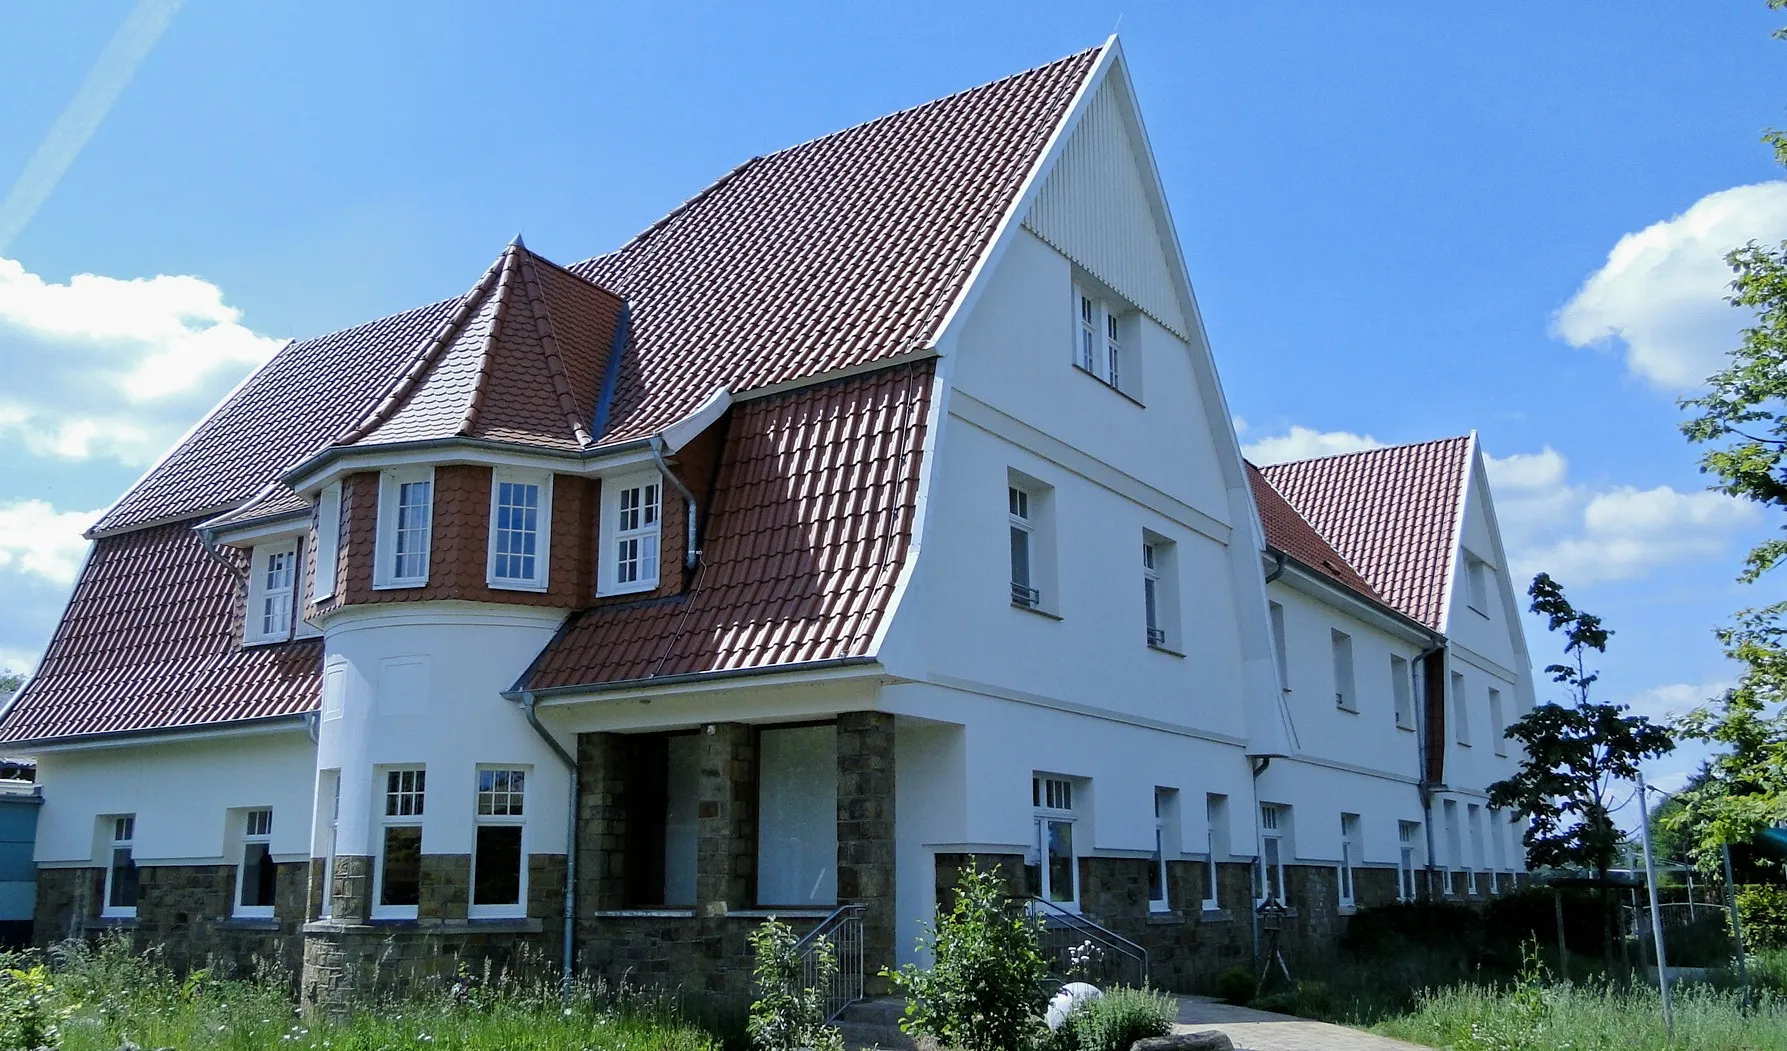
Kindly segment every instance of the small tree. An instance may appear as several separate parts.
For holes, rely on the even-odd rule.
[[[4,704],[23,685],[24,679],[23,675],[9,668],[0,667],[0,704]]]
[[[1596,873],[1603,910],[1603,952],[1610,970],[1614,964],[1616,902],[1605,882],[1624,838],[1612,816],[1620,783],[1635,780],[1641,760],[1665,754],[1675,746],[1666,730],[1621,705],[1592,702],[1591,689],[1599,675],[1586,667],[1587,651],[1604,652],[1610,632],[1595,615],[1575,609],[1566,598],[1562,587],[1547,574],[1540,573],[1530,585],[1531,611],[1547,617],[1549,631],[1565,633],[1565,662],[1544,669],[1572,694],[1570,704],[1541,704],[1507,729],[1506,736],[1524,744],[1524,757],[1515,775],[1490,786],[1489,806],[1514,809],[1531,820],[1523,839],[1530,867],[1582,867]]]
[[[910,964],[898,971],[881,972],[909,998],[902,1030],[969,1051],[1027,1051],[1038,1036],[1040,1012],[1046,1004],[1047,963],[1040,949],[1039,922],[1012,904],[997,873],[974,866],[962,873],[955,888],[955,902],[948,915],[939,918],[928,944],[934,965],[926,972]]]
[[[837,968],[832,942],[821,940],[816,945],[816,982],[810,987],[804,980],[802,959],[795,934],[789,926],[771,917],[749,936],[753,955],[753,982],[759,996],[750,1007],[746,1030],[754,1046],[762,1051],[796,1051],[803,1048],[818,1051],[843,1051],[841,1032],[826,1021],[822,989],[828,985]]]

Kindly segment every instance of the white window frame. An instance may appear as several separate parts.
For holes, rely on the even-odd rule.
[[[1279,905],[1288,905],[1288,889],[1285,879],[1285,854],[1287,843],[1284,833],[1289,807],[1281,804],[1261,803],[1259,807],[1259,832],[1260,836],[1259,855],[1256,867],[1256,906],[1267,902],[1273,881],[1268,876],[1268,868],[1275,877]],[[1268,863],[1268,842],[1274,849],[1275,860]]]
[[[283,642],[291,639],[297,616],[296,601],[299,590],[299,547],[296,539],[285,539],[255,546],[252,550],[243,631],[243,645],[257,645]],[[273,559],[286,559],[287,564],[283,585],[275,586],[270,580]],[[280,619],[268,626],[269,603]]]
[[[1466,817],[1471,855],[1469,867],[1469,894],[1476,897],[1481,894],[1481,873],[1486,868],[1483,823],[1483,807],[1479,804],[1471,803],[1467,804]]]
[[[432,554],[432,535],[435,522],[434,509],[437,493],[435,473],[432,467],[380,471],[373,588],[378,590],[421,587],[427,585]],[[424,544],[421,554],[421,574],[401,576],[397,574],[399,501],[404,486],[423,482],[428,485],[427,522],[421,532]]]
[[[1134,354],[1125,355],[1125,343],[1132,341],[1134,327],[1126,323],[1133,310],[1110,294],[1076,281],[1073,290],[1073,365],[1112,389],[1130,396],[1138,386],[1136,376],[1131,375],[1136,359]]]
[[[1392,690],[1394,723],[1398,729],[1415,730],[1412,664],[1408,659],[1398,655],[1392,655],[1389,659]]]
[[[312,601],[319,602],[335,596],[337,580],[341,518],[341,483],[333,482],[323,488],[319,495],[316,521],[311,593]]]
[[[1158,564],[1159,558],[1156,545],[1144,537],[1142,548],[1143,556],[1144,608],[1148,645],[1155,648],[1164,647],[1166,643],[1166,630],[1161,626],[1160,607],[1160,572]]]
[[[1362,850],[1360,828],[1360,814],[1343,812],[1340,817],[1341,823],[1341,860],[1338,872],[1338,905],[1344,909],[1354,908],[1356,902],[1356,890],[1355,871],[1359,866]]]
[[[1143,588],[1146,642],[1149,647],[1169,654],[1180,655],[1182,650],[1177,543],[1170,538],[1149,530],[1144,530],[1142,536]]]
[[[1218,867],[1219,859],[1226,859],[1229,853],[1227,819],[1227,796],[1218,794],[1206,794],[1206,850],[1208,859],[1205,892],[1202,909],[1207,912],[1220,911],[1220,884]]]
[[[1353,639],[1351,635],[1337,629],[1331,629],[1331,650],[1336,706],[1340,710],[1356,714],[1359,712],[1355,668]]]
[[[326,798],[320,830],[323,839],[318,852],[323,861],[321,878],[322,888],[318,912],[319,918],[329,918],[332,914],[333,886],[333,875],[336,863],[340,805],[341,773],[339,769],[323,770],[320,779],[328,783],[326,792],[319,792],[319,797]]]
[[[533,768],[525,764],[479,764],[474,785],[474,825],[471,858],[472,865],[468,891],[468,918],[514,917],[525,916],[528,902],[528,836],[526,799],[533,780]],[[479,904],[475,903],[477,882],[477,837],[480,830],[493,827],[517,827],[521,829],[517,901],[513,903]],[[483,786],[486,773],[507,773],[512,777],[508,791],[485,791]],[[507,808],[505,813],[485,813],[487,800],[493,810]],[[521,776],[521,788],[513,788],[513,776]]]
[[[1036,894],[1040,899],[1067,911],[1080,912],[1081,888],[1078,861],[1082,855],[1077,830],[1078,816],[1074,806],[1073,794],[1078,790],[1074,779],[1056,775],[1034,774],[1033,779],[1033,814],[1034,840],[1040,878]],[[1052,825],[1065,825],[1069,833],[1071,886],[1069,900],[1055,899],[1050,867],[1049,834]]]
[[[544,471],[526,471],[507,468],[498,468],[492,471],[489,524],[487,543],[487,585],[494,589],[544,592],[548,588],[552,507],[552,473]],[[535,487],[537,500],[535,509],[534,550],[534,573],[523,576],[505,576],[499,574],[505,554],[499,553],[502,532],[499,528],[502,489],[505,485]],[[526,557],[511,553],[506,557]]]
[[[1488,705],[1490,717],[1493,753],[1499,757],[1507,757],[1509,753],[1505,734],[1506,728],[1504,704],[1502,690],[1491,686],[1488,690]]]
[[[419,905],[388,905],[382,904],[386,862],[386,829],[393,827],[415,827],[423,830],[426,799],[426,767],[422,765],[395,765],[375,767],[376,835],[371,913],[372,919],[417,919]],[[389,778],[393,775],[400,775],[407,772],[417,774],[414,790],[391,791]],[[409,813],[401,813],[403,796],[413,796],[413,810]],[[393,795],[397,795],[399,813],[389,813]]]
[[[1468,699],[1468,692],[1465,686],[1465,676],[1460,672],[1451,672],[1448,682],[1452,689],[1453,717],[1453,738],[1460,747],[1472,747]]]
[[[1154,817],[1155,849],[1152,861],[1161,896],[1157,898],[1150,895],[1149,904],[1151,912],[1167,912],[1171,910],[1171,893],[1168,861],[1178,853],[1177,806],[1178,794],[1176,789],[1157,786],[1154,790]]]
[[[1286,638],[1285,609],[1283,605],[1277,602],[1269,602],[1269,620],[1275,659],[1279,673],[1281,690],[1286,693],[1291,692],[1288,674],[1288,663]]]
[[[243,904],[247,865],[247,851],[251,845],[265,845],[268,850],[267,864],[275,864],[271,853],[273,812],[271,807],[257,807],[240,812],[241,831],[236,844],[235,856],[237,860],[231,915],[242,918],[272,918],[275,914],[275,905],[253,906]],[[258,820],[264,814],[264,821]]]
[[[606,596],[645,592],[657,588],[662,575],[663,557],[662,533],[665,480],[654,470],[601,478],[601,556],[598,571],[598,594]],[[642,502],[648,489],[655,496],[652,504],[642,504],[637,510],[637,526],[622,530],[622,494],[640,489]],[[619,578],[619,565],[623,544],[637,542],[638,578],[624,583]]]
[[[129,852],[131,869],[139,873],[137,887],[137,900],[140,901],[140,868],[134,858],[134,830],[135,814],[103,815],[101,828],[109,833],[103,837],[103,854],[104,872],[101,917],[123,919],[137,917],[137,906],[135,902],[127,906],[114,906],[112,900],[117,869],[116,852],[120,850]]]
[[[1398,901],[1414,901],[1418,896],[1416,882],[1418,838],[1421,826],[1419,822],[1398,820],[1399,842],[1398,865]]]
[[[1033,498],[1030,491],[1017,485],[1008,484],[1008,517],[1011,564],[1011,599],[1014,605],[1030,609],[1040,608],[1043,594],[1037,582],[1036,531],[1032,513]],[[1019,552],[1019,536],[1023,537],[1023,552]]]
[[[1488,609],[1488,564],[1482,559],[1467,552],[1465,556],[1466,597],[1468,608],[1487,618],[1489,614]]]
[[[1466,867],[1463,850],[1463,840],[1460,825],[1461,820],[1456,800],[1447,799],[1442,801],[1442,810],[1448,857],[1444,874],[1443,889],[1444,896],[1449,898],[1457,896],[1453,877],[1455,872]]]

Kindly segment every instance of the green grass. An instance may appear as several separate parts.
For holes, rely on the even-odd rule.
[[[561,1001],[556,983],[514,980],[501,974],[418,989],[405,998],[363,1007],[339,1019],[301,1015],[289,995],[289,977],[272,972],[247,980],[211,980],[203,971],[180,980],[150,957],[134,956],[115,943],[76,951],[57,961],[43,1005],[44,1014],[60,1020],[63,1051],[114,1051],[127,1041],[146,1049],[170,1047],[186,1051],[380,1051],[384,1049],[463,1049],[467,1051],[564,1051],[718,1051],[720,1044],[711,1034],[683,1019],[672,1003],[660,998],[596,984],[580,986],[569,1007]],[[0,979],[0,1016],[20,1001]],[[9,1042],[0,1017],[0,1045]]]

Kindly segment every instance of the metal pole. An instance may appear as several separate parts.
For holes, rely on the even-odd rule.
[[[1725,880],[1725,893],[1733,934],[1735,951],[1743,994],[1743,1003],[1746,1008],[1751,1005],[1751,990],[1746,961],[1746,954],[1740,922],[1736,896],[1736,889],[1730,852],[1728,844],[1722,844],[1722,856]]]
[[[1645,865],[1648,896],[1662,1009],[1667,1035],[1673,1039],[1673,1016],[1670,987],[1667,972],[1666,954],[1661,922],[1654,861],[1651,841],[1648,796],[1641,768],[1637,774],[1641,807],[1640,826]]]
[[[1560,976],[1566,983],[1569,979],[1569,960],[1565,937],[1564,910],[1561,889],[1554,887],[1554,901],[1557,941],[1559,956]]]

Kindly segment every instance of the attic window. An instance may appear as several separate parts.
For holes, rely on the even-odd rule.
[[[250,573],[248,600],[243,630],[243,643],[247,645],[287,641],[292,635],[297,557],[297,541],[287,540],[258,546],[253,549]]]
[[[1489,588],[1487,563],[1473,555],[1465,553],[1465,569],[1468,606],[1477,613],[1487,616],[1489,605],[1488,594]]]
[[[602,504],[603,553],[597,592],[604,595],[624,594],[650,590],[658,586],[661,531],[661,478],[654,472],[603,480]]]
[[[376,564],[374,578],[374,588],[422,587],[427,584],[430,558],[434,477],[432,467],[409,471],[385,471],[380,476],[379,515],[375,551]]]
[[[1076,284],[1073,297],[1075,316],[1075,365],[1111,387],[1133,398],[1139,396],[1140,386],[1139,356],[1136,347],[1137,327],[1133,320],[1135,312],[1112,294],[1095,289],[1088,284]]]
[[[547,584],[551,502],[551,477],[549,473],[499,470],[493,473],[492,487],[488,570],[487,583],[493,588],[529,590],[545,590]]]

